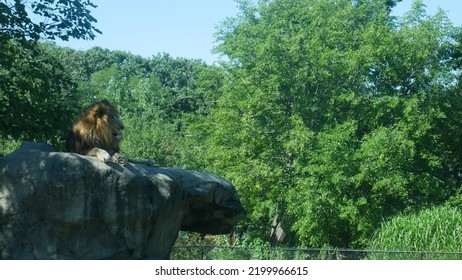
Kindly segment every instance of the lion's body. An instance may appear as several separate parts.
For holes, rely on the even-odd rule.
[[[119,152],[119,148],[122,137],[122,130],[125,128],[119,118],[119,114],[117,108],[106,100],[102,100],[93,104],[80,114],[74,123],[66,139],[66,147],[67,151],[85,155],[95,156],[102,161],[108,161]]]

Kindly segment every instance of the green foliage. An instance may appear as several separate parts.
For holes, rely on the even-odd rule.
[[[462,252],[462,216],[460,209],[444,206],[424,210],[414,214],[402,214],[382,224],[380,228],[371,240],[368,247],[375,250],[396,250],[419,251],[452,252]],[[374,259],[402,258],[399,256],[387,254],[375,253],[370,256]],[[432,258],[453,259],[451,258],[459,259],[458,255],[443,254],[445,255],[431,255]],[[419,253],[412,255],[407,254],[405,258],[415,259],[419,259]]]
[[[94,39],[94,32],[100,33],[92,24],[97,21],[91,16],[87,7],[95,7],[90,1],[42,0],[32,1],[10,0],[2,0],[0,6],[0,138],[7,139],[11,137],[15,139],[24,139],[50,142],[58,146],[63,132],[70,124],[62,121],[62,116],[72,115],[76,104],[75,99],[76,87],[75,82],[67,72],[53,51],[36,42],[41,38],[50,39],[60,38],[66,40],[71,37],[75,38]]]
[[[4,139],[0,138],[0,156],[6,155],[11,153],[18,149],[21,143],[21,142],[10,138],[8,139]]]
[[[15,41],[11,40],[0,46],[0,136],[5,139],[9,137],[16,139],[25,139],[41,141],[50,141],[54,144],[58,143],[59,139],[70,124],[62,121],[62,116],[72,115],[75,104],[75,84],[71,78],[66,72],[61,64],[52,53],[48,52],[39,45],[33,43],[28,49]]]
[[[285,229],[294,235],[296,243],[304,246],[363,247],[384,218],[392,217],[404,211],[443,203],[460,188],[459,140],[460,118],[447,119],[461,108],[454,110],[460,102],[449,103],[446,98],[456,94],[459,72],[451,70],[451,51],[457,46],[456,39],[461,30],[452,26],[441,12],[428,17],[421,1],[416,1],[411,11],[402,18],[391,17],[383,0],[355,1],[274,0],[261,1],[255,6],[249,1],[239,1],[241,11],[237,17],[224,22],[216,36],[221,44],[216,48],[230,59],[223,93],[205,125],[212,135],[207,139],[209,168],[235,182],[250,216],[244,228],[256,237],[269,241],[273,218],[277,215],[288,225]]]
[[[10,0],[2,0],[0,3],[0,42],[7,38],[23,41],[31,39],[36,40],[43,38],[54,40],[56,37],[67,41],[70,37],[78,39],[94,39],[95,33],[102,33],[92,25],[97,20],[91,16],[88,7],[95,8],[96,6],[89,0],[82,1],[60,0],[38,0],[32,1]]]

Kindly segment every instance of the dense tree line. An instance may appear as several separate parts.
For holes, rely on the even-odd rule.
[[[0,132],[3,139],[29,139],[57,143],[79,109],[99,98],[107,98],[119,106],[126,129],[122,152],[135,158],[156,160],[158,164],[209,171],[223,176],[235,183],[249,217],[236,229],[250,239],[274,243],[273,228],[279,225],[287,234],[282,243],[299,246],[365,248],[384,222],[397,216],[411,214],[438,206],[461,207],[462,160],[462,80],[461,76],[462,30],[451,23],[442,11],[428,16],[422,1],[415,1],[410,11],[402,17],[393,17],[390,12],[397,1],[367,0],[358,1],[280,0],[254,2],[239,0],[239,15],[223,22],[217,31],[218,46],[216,50],[230,59],[218,66],[210,66],[199,60],[172,58],[167,53],[145,58],[125,52],[94,48],[87,51],[78,51],[40,42],[31,50],[11,38],[1,45],[0,90]],[[25,53],[19,59],[10,58],[21,52]]]

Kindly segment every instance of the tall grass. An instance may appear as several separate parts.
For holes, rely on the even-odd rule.
[[[371,259],[420,259],[424,258],[441,259],[462,259],[462,254],[453,254],[453,252],[462,252],[462,212],[460,209],[447,206],[443,206],[425,210],[419,213],[410,215],[401,215],[383,224],[379,230],[372,239],[369,246],[368,250],[407,251],[415,251],[410,253],[396,252],[396,254],[382,253],[378,252],[369,254]],[[442,252],[435,254],[424,254],[417,251],[425,251]]]

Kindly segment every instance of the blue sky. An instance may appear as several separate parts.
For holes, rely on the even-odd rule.
[[[228,17],[235,16],[238,11],[234,0],[133,0],[129,1],[123,0],[92,0],[98,7],[91,12],[98,22],[95,26],[103,32],[94,41],[72,40],[68,42],[58,42],[58,44],[80,50],[85,50],[95,46],[98,46],[112,50],[123,50],[146,57],[150,57],[159,53],[167,53],[174,57],[182,57],[203,60],[210,64],[217,60],[218,56],[211,53],[215,40],[213,35],[216,31],[216,25]],[[456,25],[462,25],[462,0],[424,0],[429,14],[434,14],[439,7],[446,11],[452,22]],[[398,15],[410,9],[413,0],[403,0],[395,9],[394,13]]]

